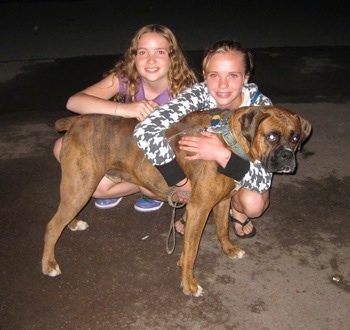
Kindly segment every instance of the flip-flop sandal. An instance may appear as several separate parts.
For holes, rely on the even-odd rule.
[[[233,224],[233,230],[235,234],[238,238],[244,239],[247,238],[251,238],[255,236],[256,234],[256,229],[253,225],[253,228],[251,232],[249,234],[239,235],[236,230]],[[236,223],[241,225],[242,227],[242,229],[248,224],[251,222],[251,219],[249,218],[246,219],[243,223],[236,219],[231,216],[230,217],[232,224]]]
[[[184,226],[184,230],[185,228],[186,223],[184,217],[182,217],[177,221],[181,221],[179,222]],[[185,235],[184,234],[175,229],[177,234],[181,236]]]

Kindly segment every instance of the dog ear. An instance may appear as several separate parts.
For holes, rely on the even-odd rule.
[[[253,110],[246,113],[242,115],[240,119],[242,135],[246,138],[249,143],[252,144],[258,128],[262,121],[269,117],[270,113],[264,112],[258,107],[252,107]]]
[[[310,123],[309,122],[298,115],[297,116],[301,125],[302,133],[300,140],[299,146],[298,149],[300,152],[302,144],[304,143],[311,133],[312,129],[312,127]]]

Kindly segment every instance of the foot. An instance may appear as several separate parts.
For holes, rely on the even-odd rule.
[[[231,221],[233,224],[233,230],[236,236],[240,238],[251,238],[255,236],[256,234],[256,229],[251,222],[251,220],[252,219],[248,218],[243,222],[240,221],[230,216]]]
[[[177,233],[183,236],[185,231],[185,220],[182,216],[178,221],[175,222],[175,229]]]
[[[149,198],[148,197],[143,195],[142,197],[138,199],[134,205],[135,210],[139,211],[140,212],[149,212],[156,211],[160,209],[164,203],[164,202],[156,200]]]
[[[108,199],[104,199],[100,198],[95,200],[95,206],[100,209],[108,209],[112,208],[116,206],[121,202],[122,198],[122,197],[118,198]]]

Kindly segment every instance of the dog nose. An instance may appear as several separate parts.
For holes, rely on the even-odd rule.
[[[284,162],[286,163],[291,161],[293,158],[293,152],[290,150],[282,149],[284,150],[281,150],[279,154],[279,158]]]

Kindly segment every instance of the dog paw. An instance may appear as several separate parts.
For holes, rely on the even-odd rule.
[[[198,285],[197,287],[197,291],[195,292],[194,292],[183,290],[183,293],[188,296],[191,295],[193,295],[195,297],[200,297],[204,295],[204,291],[202,287]]]
[[[241,250],[237,251],[234,252],[236,253],[230,253],[229,256],[230,259],[242,259],[245,255],[246,254],[245,251]]]
[[[67,227],[69,227],[71,231],[79,231],[86,230],[89,226],[87,222],[81,220],[78,220],[74,221],[74,223],[72,223]]]
[[[59,265],[57,264],[55,268],[48,272],[46,272],[46,275],[51,276],[49,277],[54,277],[60,275],[61,273],[61,271]]]
[[[242,250],[238,252],[237,257],[238,259],[242,259],[245,255],[245,251]]]
[[[196,292],[192,295],[195,297],[199,297],[203,296],[204,292],[202,287],[199,285],[198,286],[197,292]]]
[[[195,297],[200,297],[204,295],[204,291],[202,287],[199,285],[197,285],[197,291],[195,292],[188,291],[184,290],[184,286],[182,281],[180,284],[181,289],[182,287],[183,289],[183,293],[188,296],[189,295],[193,295]]]

